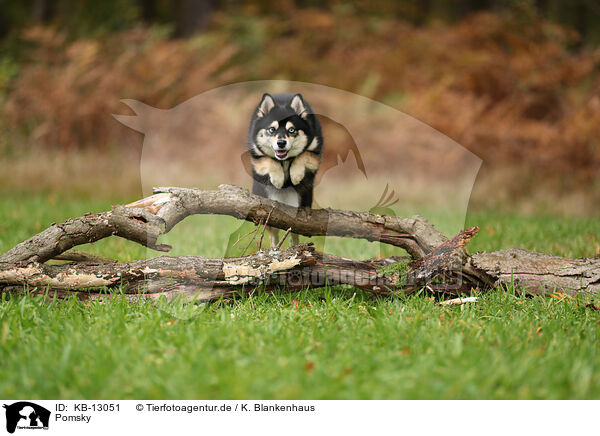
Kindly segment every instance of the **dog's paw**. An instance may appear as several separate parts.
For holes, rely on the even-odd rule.
[[[285,181],[285,177],[282,166],[274,160],[267,157],[256,159],[252,159],[252,164],[254,169],[256,173],[263,176],[268,175],[271,182],[276,189],[281,189]]]
[[[320,158],[313,153],[308,152],[304,152],[297,157],[292,163],[290,167],[290,178],[293,184],[296,185],[300,183],[304,178],[306,174],[306,171],[312,172],[316,172],[318,170],[320,162]]]
[[[284,186],[285,178],[282,167],[279,165],[275,166],[269,174],[269,176],[270,180],[274,187],[278,188],[276,189],[280,189]]]
[[[305,164],[303,159],[295,159],[292,163],[290,167],[290,178],[293,185],[298,185],[304,178],[306,170]]]

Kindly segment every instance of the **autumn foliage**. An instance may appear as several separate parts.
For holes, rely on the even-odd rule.
[[[552,172],[567,173],[576,169],[582,180],[591,180],[600,163],[600,50],[580,45],[577,33],[528,14],[474,14],[453,25],[438,23],[419,28],[397,19],[365,18],[313,9],[297,9],[287,19],[216,14],[211,30],[190,39],[172,39],[158,28],[139,28],[89,39],[70,39],[57,28],[35,27],[27,29],[21,36],[31,47],[20,66],[20,71],[7,85],[3,109],[6,127],[15,142],[29,146],[73,150],[81,148],[105,148],[122,144],[129,130],[115,121],[110,114],[122,112],[121,98],[137,99],[161,108],[170,108],[203,91],[229,83],[260,79],[288,79],[323,84],[361,94],[387,103],[437,128],[487,161],[511,165],[522,163]]]

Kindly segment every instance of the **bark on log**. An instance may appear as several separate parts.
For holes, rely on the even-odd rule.
[[[520,249],[510,249],[489,253],[482,252],[471,255],[470,263],[476,269],[484,272],[494,281],[494,285],[512,285],[529,293],[541,295],[556,292],[562,292],[569,295],[575,295],[580,293],[591,294],[596,294],[600,292],[600,258],[591,258],[573,259],[547,255]]]

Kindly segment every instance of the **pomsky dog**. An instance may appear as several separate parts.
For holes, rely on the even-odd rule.
[[[320,123],[310,107],[300,94],[264,94],[251,117],[248,140],[248,146],[251,157],[253,180],[252,193],[295,207],[312,207],[313,187],[316,173],[321,162],[323,141]],[[278,229],[269,228],[272,247],[278,243]],[[298,244],[298,236],[292,233],[292,244]]]

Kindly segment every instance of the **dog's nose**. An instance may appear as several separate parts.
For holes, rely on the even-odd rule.
[[[278,141],[277,139],[277,144],[279,148],[284,148],[287,144],[287,140],[283,139],[279,139]]]

